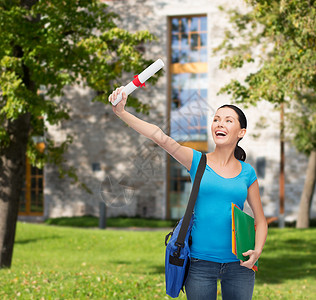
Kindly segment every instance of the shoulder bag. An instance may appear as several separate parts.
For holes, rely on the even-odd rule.
[[[186,279],[190,262],[190,238],[193,221],[192,217],[195,204],[199,189],[200,184],[206,165],[206,155],[202,153],[191,192],[188,204],[183,218],[177,223],[175,229],[166,236],[165,241],[166,248],[165,257],[165,271],[166,293],[173,298],[178,297],[181,289],[182,291]]]

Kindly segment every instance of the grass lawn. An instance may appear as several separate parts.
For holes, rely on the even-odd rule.
[[[172,299],[165,295],[164,278],[164,237],[167,231],[141,231],[85,229],[18,223],[15,249],[12,268],[8,270],[0,270],[0,299],[131,299]],[[288,229],[270,229],[266,246],[262,255],[260,262],[253,299],[316,299],[316,229],[300,230]],[[186,299],[183,293],[179,299]],[[220,292],[218,299],[221,299]]]

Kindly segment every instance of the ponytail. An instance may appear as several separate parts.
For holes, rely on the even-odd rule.
[[[238,142],[235,148],[234,154],[235,158],[239,160],[244,161],[246,160],[246,153],[239,145],[238,147]]]

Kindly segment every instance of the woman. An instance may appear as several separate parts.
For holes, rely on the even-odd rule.
[[[248,164],[244,162],[246,155],[242,148],[237,145],[246,133],[247,122],[244,114],[238,107],[231,105],[224,105],[217,110],[212,125],[212,135],[216,146],[214,152],[206,154],[207,158],[207,165],[200,186],[199,194],[195,205],[194,224],[192,231],[191,262],[188,276],[185,285],[187,299],[217,299],[217,280],[221,279],[221,290],[223,300],[245,300],[252,299],[255,276],[255,272],[251,269],[260,256],[267,236],[267,224],[264,215],[261,202],[258,183],[254,169]],[[123,93],[122,101],[113,108],[114,113],[135,130],[153,141],[165,150],[188,170],[193,182],[202,153],[188,147],[180,145],[155,125],[145,122],[125,111],[127,96]],[[244,256],[249,256],[249,260],[243,262],[238,260],[231,250],[231,202],[236,203],[242,210],[246,198],[253,212],[256,225],[256,234],[255,249],[245,252]],[[113,104],[122,87],[113,92],[109,97],[109,101]]]

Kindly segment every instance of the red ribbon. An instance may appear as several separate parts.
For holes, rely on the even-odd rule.
[[[138,87],[144,87],[145,85],[145,83],[141,83],[138,77],[138,75],[135,75],[134,78],[134,80],[132,81],[135,86]]]

